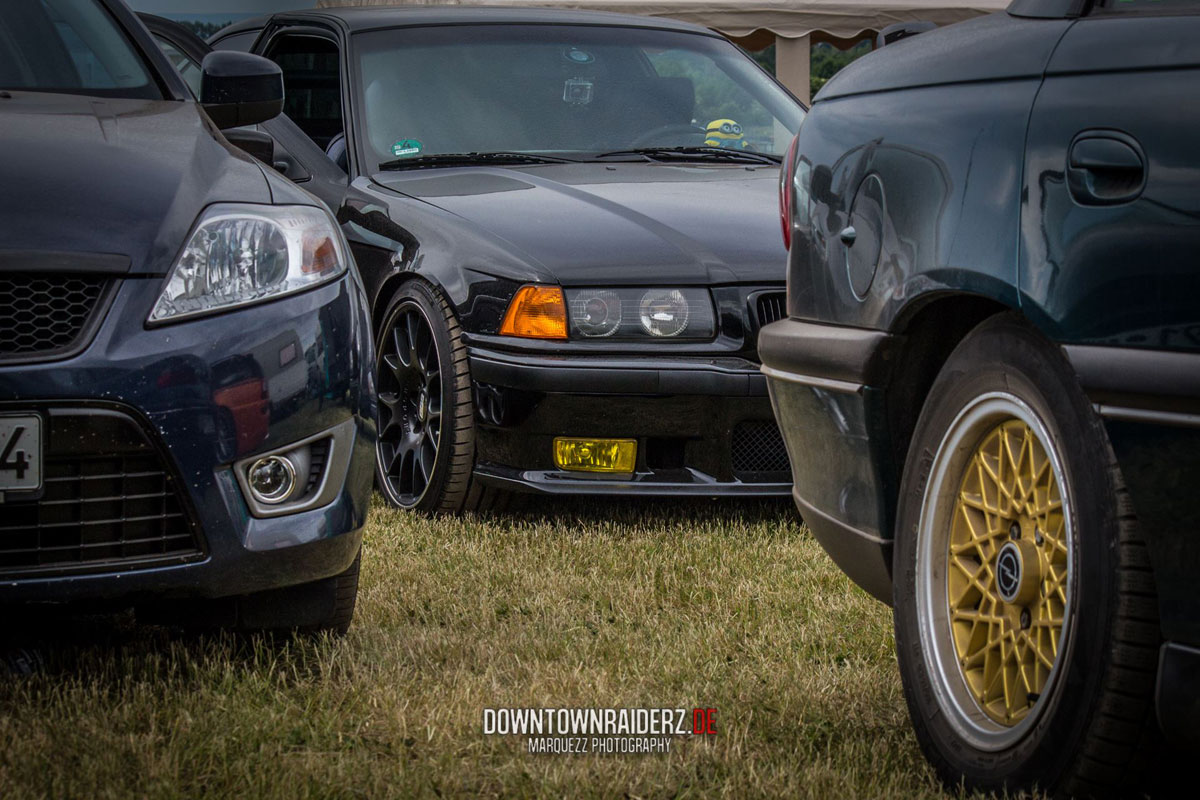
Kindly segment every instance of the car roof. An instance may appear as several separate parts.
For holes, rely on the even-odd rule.
[[[720,36],[711,30],[699,25],[673,20],[606,12],[559,9],[465,6],[424,6],[374,7],[339,7],[324,9],[311,9],[267,15],[237,22],[214,34],[212,41],[235,33],[264,28],[275,16],[298,20],[310,20],[336,24],[351,32],[402,27],[473,24],[547,24],[634,27],[659,29]]]

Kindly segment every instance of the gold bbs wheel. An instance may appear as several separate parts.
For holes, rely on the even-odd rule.
[[[1055,454],[1045,425],[1026,403],[1011,394],[991,393],[975,398],[949,426],[936,454],[920,518],[920,555],[917,587],[923,612],[921,634],[943,701],[960,733],[983,749],[1000,748],[1022,734],[1038,715],[1039,703],[1053,686],[1071,607],[1071,572],[1074,553],[1070,511],[1064,497],[1061,459]]]
[[[1033,709],[1044,690],[1055,664],[1066,610],[1069,569],[1068,548],[1059,482],[1044,446],[1027,422],[1015,418],[998,424],[980,441],[966,466],[951,519],[948,553],[947,600],[954,649],[972,698],[993,721],[1005,726],[1019,723]]]

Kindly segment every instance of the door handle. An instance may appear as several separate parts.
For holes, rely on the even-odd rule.
[[[1140,144],[1132,137],[1116,131],[1088,131],[1077,136],[1069,149],[1066,176],[1069,189],[1075,200],[1083,205],[1111,205],[1129,202],[1140,196],[1145,187],[1146,179],[1145,158]]]

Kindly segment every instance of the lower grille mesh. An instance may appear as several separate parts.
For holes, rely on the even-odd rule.
[[[199,543],[171,474],[165,470],[158,452],[143,444],[144,436],[130,421],[120,426],[137,438],[130,442],[129,453],[105,454],[60,448],[45,453],[43,461],[43,492],[40,499],[5,502],[0,508],[0,575],[41,574],[130,568],[200,553]]]
[[[790,468],[787,452],[782,436],[775,422],[765,420],[743,421],[734,427],[732,441],[732,463],[735,473],[788,472]]]

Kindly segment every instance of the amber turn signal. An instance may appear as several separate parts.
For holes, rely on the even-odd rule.
[[[562,289],[556,286],[525,285],[518,290],[509,305],[500,329],[500,334],[529,338],[552,339],[567,339],[567,320],[566,309]]]

